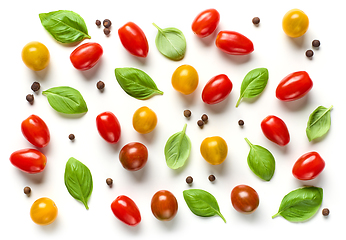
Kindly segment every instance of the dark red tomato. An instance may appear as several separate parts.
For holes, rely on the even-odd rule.
[[[290,137],[288,129],[286,125],[283,120],[273,115],[270,115],[263,119],[261,123],[261,127],[262,131],[267,138],[271,141],[281,146],[284,146],[288,144],[290,140]]]
[[[305,154],[300,157],[295,163],[293,167],[292,172],[294,176],[295,177],[300,180],[310,180],[316,178],[323,170],[325,166],[325,162],[317,152],[313,151]]]
[[[135,171],[139,170],[144,167],[147,161],[148,157],[148,151],[146,147],[146,146],[141,143],[137,142],[131,142],[124,146],[121,150],[119,154],[119,158],[121,163],[124,168],[130,171]]]
[[[71,61],[73,65],[76,69],[84,71],[85,70],[91,69],[98,62],[101,57],[103,53],[103,49],[100,44],[96,43],[84,43],[78,47],[71,53],[70,58]]]
[[[198,14],[196,18],[194,20],[191,27],[193,32],[199,37],[202,38],[206,37],[210,35],[214,32],[218,25],[220,20],[220,15],[218,11],[214,9],[208,9]]]
[[[14,152],[11,154],[10,159],[11,163],[16,167],[25,172],[33,174],[34,173],[38,173],[43,171],[46,165],[47,159],[45,155],[39,151],[35,149],[23,149]]]
[[[178,203],[174,195],[170,192],[166,190],[163,190],[156,192],[152,198],[151,203],[151,209],[153,214],[158,220],[163,221],[168,221],[172,220],[175,216],[178,210]]]
[[[252,41],[245,36],[237,32],[233,31],[220,31],[217,36],[215,43],[218,48],[224,52],[231,55],[244,55],[249,54],[254,51],[254,47]]]
[[[41,148],[47,146],[50,140],[50,133],[48,128],[46,124],[41,118],[36,115],[31,115],[21,123],[21,130],[25,138],[32,144],[37,147]]]
[[[215,104],[220,102],[226,99],[226,98],[230,93],[233,87],[232,83],[228,77],[224,74],[221,74],[214,77],[208,81],[204,88],[202,92],[202,101],[208,104]]]
[[[128,197],[124,195],[119,195],[111,204],[111,208],[115,216],[120,220],[126,224],[131,226],[135,226],[139,224],[141,220],[141,217],[140,212],[137,206],[133,200]]]
[[[251,213],[256,210],[259,205],[259,197],[257,193],[252,187],[245,185],[239,185],[235,187],[234,187],[231,193],[231,201],[234,208],[239,212],[247,214]]]
[[[116,143],[119,141],[121,134],[121,129],[120,124],[118,120],[115,115],[111,112],[103,112],[97,116],[96,121],[98,131],[102,138],[104,138],[107,142],[112,143]]]
[[[293,101],[299,99],[303,97],[312,89],[313,85],[313,83],[307,72],[303,71],[299,71],[290,74],[283,79],[281,81],[278,85],[276,89],[276,96],[279,100],[286,101]]]
[[[133,22],[129,22],[125,24],[125,25],[118,29],[118,34],[122,44],[125,48],[128,51],[133,55],[140,57],[147,57],[149,49],[149,47],[147,39],[144,33],[141,28],[134,23]]]

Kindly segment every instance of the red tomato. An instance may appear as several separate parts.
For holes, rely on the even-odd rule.
[[[125,48],[128,51],[133,55],[140,57],[147,57],[149,49],[149,47],[147,39],[144,33],[141,28],[134,23],[132,22],[128,22],[118,30],[118,34],[122,44]]]
[[[112,143],[116,143],[119,141],[121,134],[121,129],[120,124],[118,120],[115,115],[111,112],[103,112],[97,116],[96,121],[98,131],[102,138],[104,138],[107,142]]]
[[[290,74],[283,79],[278,85],[276,89],[276,96],[279,100],[286,101],[293,101],[299,99],[303,97],[312,89],[313,85],[313,83],[307,72],[303,71],[299,71]]]
[[[84,43],[78,47],[71,53],[70,58],[71,61],[73,65],[76,69],[84,71],[85,70],[91,69],[98,62],[101,57],[103,53],[103,49],[100,44],[96,43]]]
[[[34,173],[38,173],[43,171],[46,165],[47,160],[45,155],[39,151],[35,149],[23,149],[14,152],[11,154],[10,159],[11,163],[16,167],[25,172],[33,174]]]
[[[21,123],[21,130],[25,138],[32,144],[37,147],[41,148],[47,146],[50,140],[50,133],[48,128],[46,124],[41,118],[36,115],[31,115]]]
[[[137,142],[131,142],[124,146],[121,150],[119,154],[119,158],[121,163],[124,168],[130,171],[135,171],[139,170],[144,167],[147,161],[148,157],[148,151],[146,147],[146,146],[141,143]]]
[[[261,127],[262,131],[267,138],[271,141],[281,146],[284,146],[288,144],[290,140],[290,137],[288,129],[286,125],[283,120],[273,115],[270,115],[263,119],[261,123]]]
[[[313,151],[305,154],[300,157],[295,163],[293,167],[292,172],[294,176],[295,177],[300,180],[310,180],[315,178],[321,173],[325,166],[325,162],[317,152]]]
[[[202,101],[208,104],[215,104],[220,102],[224,100],[229,95],[231,91],[233,86],[232,83],[228,77],[224,74],[221,74],[214,77],[208,81],[204,88],[202,92]]]
[[[151,209],[153,214],[158,220],[163,221],[168,221],[172,220],[175,216],[178,210],[178,203],[174,195],[170,192],[166,190],[163,190],[156,192],[152,198],[151,203]]]
[[[243,35],[237,32],[233,31],[220,31],[217,36],[215,43],[218,48],[224,52],[231,55],[244,55],[249,54],[254,51],[254,47],[252,41]]]
[[[141,217],[140,212],[137,206],[133,200],[128,197],[124,195],[119,195],[111,204],[111,208],[115,216],[120,220],[126,224],[131,226],[135,226],[139,224],[141,220]]]
[[[231,201],[234,208],[239,212],[247,214],[251,213],[256,210],[259,205],[259,197],[257,193],[252,187],[245,185],[239,185],[235,187],[234,187],[231,193]]]
[[[218,11],[214,9],[208,9],[198,14],[196,18],[194,20],[191,27],[193,32],[199,37],[202,38],[206,37],[210,35],[214,32],[218,25],[220,20],[220,15]]]

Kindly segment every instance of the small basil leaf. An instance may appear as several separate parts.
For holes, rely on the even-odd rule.
[[[242,98],[252,98],[258,96],[263,91],[267,84],[269,78],[269,74],[268,69],[264,68],[258,68],[251,70],[245,77],[241,85],[240,96],[236,104],[237,108]]]
[[[88,111],[87,105],[79,91],[73,88],[66,86],[62,86],[58,87],[54,87],[42,92],[42,94],[47,96],[48,101],[52,108],[61,113],[70,114],[75,114],[84,113]]]
[[[247,159],[248,165],[249,167],[257,176],[266,181],[270,181],[275,171],[275,160],[273,156],[270,151],[263,147],[258,145],[254,145],[246,138],[245,137],[246,142],[250,145],[250,150]]]
[[[71,196],[78,200],[82,202],[87,209],[89,209],[87,203],[91,195],[93,188],[93,183],[92,176],[89,169],[84,164],[72,157],[67,161],[66,165],[64,177],[65,185],[67,189]]]
[[[322,106],[319,106],[312,112],[307,123],[306,133],[309,140],[310,141],[323,136],[324,135],[329,131],[331,125],[331,121],[330,112],[333,107],[332,105],[330,108],[326,108]]]
[[[278,213],[277,213],[271,217],[274,218],[280,215],[290,222],[302,222],[307,220],[311,218],[317,212],[321,205],[323,197],[323,189],[316,187],[304,187],[292,191],[283,198],[279,208]]]
[[[158,30],[157,37],[156,35],[155,43],[157,48],[160,52],[162,54],[166,57],[172,60],[176,60],[177,61],[183,59],[186,51],[186,40],[183,34],[179,29],[173,28],[172,27],[168,28],[162,29],[159,27],[154,23],[153,24]]]
[[[226,224],[226,221],[221,213],[217,201],[213,195],[206,191],[199,189],[190,189],[188,190],[184,190],[183,193],[184,199],[187,204],[189,208],[195,215],[203,217],[209,217],[217,215],[221,217]]]

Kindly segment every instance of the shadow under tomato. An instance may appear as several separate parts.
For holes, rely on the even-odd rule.
[[[226,99],[219,103],[215,104],[208,104],[204,103],[204,105],[208,112],[209,111],[210,111],[214,113],[222,113],[226,111],[229,106],[230,98],[229,95]]]
[[[148,133],[144,134],[138,133],[141,139],[141,143],[142,141],[144,145],[152,143],[153,140],[155,139],[157,126],[156,126],[154,130]]]
[[[287,102],[281,101],[279,100],[282,106],[286,108],[287,110],[294,111],[298,111],[302,109],[308,104],[309,100],[309,94],[307,94],[307,95],[300,99],[293,101]]]
[[[239,64],[237,65],[243,64],[250,61],[252,53],[245,55],[231,55],[221,51],[220,49],[219,51],[219,55],[224,59],[233,63],[234,64]]]
[[[32,71],[35,79],[40,80],[45,80],[48,74],[50,66],[50,62],[47,66],[47,67],[40,71]]]
[[[141,169],[136,171],[131,171],[125,170],[127,171],[133,176],[136,181],[140,183],[144,181],[143,180],[146,178],[147,174],[148,171],[147,170],[148,161],[145,166]],[[150,159],[147,160],[150,161]]]
[[[194,37],[199,38],[200,42],[202,42],[206,47],[210,46],[215,43],[215,40],[217,35],[219,31],[219,25],[212,34],[206,37],[202,38],[197,37],[194,33]]]
[[[230,161],[228,157],[226,157],[226,158],[222,163],[217,165],[213,165],[207,162],[203,159],[209,167],[211,169],[215,172],[218,174],[216,175],[221,175],[226,171],[227,167],[226,167],[228,163],[228,161]]]
[[[21,171],[20,172],[23,176],[24,177],[29,181],[33,183],[39,184],[43,182],[44,180],[46,170],[46,166],[45,168],[42,172],[38,173],[31,174]],[[48,160],[47,163],[48,165]]]
[[[40,228],[39,231],[43,231],[49,234],[50,234],[58,228],[60,223],[59,218],[59,216],[57,216],[57,217],[51,224],[43,226],[43,227],[39,225],[36,225]],[[57,204],[57,206],[59,212],[59,207]]]
[[[76,71],[79,71],[83,76],[86,80],[90,80],[95,79],[95,77],[97,73],[102,65],[102,57],[101,57],[95,66],[94,66],[90,69],[83,71],[77,70],[76,68]]]
[[[292,44],[298,48],[302,48],[304,44],[305,36],[305,34],[300,37],[294,38],[287,36]]]
[[[195,92],[197,92],[197,88],[193,93],[186,95],[176,91],[176,94],[179,95],[180,98],[184,101],[185,105],[186,106],[188,107],[194,105],[194,103],[196,100],[198,94]]]
[[[299,187],[306,186],[321,186],[321,183],[323,183],[327,180],[324,179],[324,175],[323,170],[317,177],[311,180],[300,180],[296,178],[292,175],[292,176],[295,180]]]

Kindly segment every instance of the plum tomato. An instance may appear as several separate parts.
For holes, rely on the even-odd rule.
[[[191,27],[193,32],[199,37],[202,38],[206,37],[212,34],[216,29],[218,25],[220,20],[220,16],[219,12],[215,9],[207,9],[198,14],[194,20]]]
[[[251,187],[247,185],[239,185],[235,187],[234,187],[232,191],[231,192],[231,201],[233,206],[238,212],[246,214],[249,214],[255,211],[259,205],[259,197],[257,192]]]
[[[48,128],[46,124],[41,118],[36,115],[31,115],[21,123],[21,130],[25,138],[32,144],[37,147],[42,148],[46,146],[47,146],[50,141],[50,133]]]
[[[128,22],[120,28],[118,30],[118,34],[122,44],[126,50],[135,56],[144,58],[148,56],[149,47],[147,39],[144,33],[140,27],[134,23],[132,22]]]
[[[111,204],[111,209],[113,213],[118,219],[126,224],[131,226],[135,226],[139,224],[141,220],[141,217],[140,212],[137,206],[133,200],[128,197],[124,195],[119,195]]]
[[[37,199],[32,205],[30,210],[30,214],[31,218],[36,224],[41,225],[48,225],[55,221],[56,218],[58,214],[58,209],[54,201],[49,198],[45,197],[44,197]]]
[[[174,89],[179,92],[186,95],[190,94],[195,91],[198,85],[199,79],[197,71],[192,66],[188,65],[181,65],[173,73],[171,82]]]
[[[252,41],[245,36],[237,32],[233,31],[220,31],[217,36],[216,39],[215,43],[218,48],[224,52],[231,55],[245,55],[249,54],[254,51],[254,47]]]
[[[284,101],[293,101],[299,99],[303,97],[312,89],[313,85],[313,83],[310,77],[307,72],[303,71],[298,71],[292,73],[288,75],[283,79],[281,80],[276,89],[276,96],[279,100]]]
[[[50,58],[50,54],[46,46],[43,44],[39,42],[35,41],[27,43],[22,50],[21,56],[23,61],[26,66],[32,70],[37,71],[44,70],[42,69],[46,68],[49,62]]]
[[[288,144],[290,140],[290,137],[288,129],[284,121],[281,119],[273,115],[268,116],[262,120],[261,124],[261,128],[264,135],[271,141],[279,145],[280,146],[284,146]]]
[[[200,147],[200,151],[203,158],[209,163],[213,165],[217,165],[220,164],[226,159],[228,151],[228,147],[226,141],[222,138],[218,136],[213,136],[215,137],[208,137],[203,140]]]
[[[233,87],[232,83],[228,77],[224,74],[221,74],[214,77],[208,81],[204,88],[202,92],[202,101],[208,104],[215,104],[220,102],[226,99],[226,98],[230,93]]]
[[[126,144],[120,151],[119,155],[119,159],[121,163],[124,168],[130,171],[135,171],[139,170],[144,167],[147,161],[148,157],[148,151],[145,145],[141,143],[137,142],[133,142]]]
[[[46,165],[47,159],[45,155],[39,151],[35,149],[23,149],[15,151],[11,154],[10,159],[11,162],[14,166],[23,171],[31,174],[38,173],[43,171]]]
[[[282,21],[282,26],[285,33],[290,37],[294,38],[299,37],[305,34],[305,33],[308,29],[309,25],[309,19],[305,13],[302,10],[298,9],[292,9],[285,14]]]
[[[133,124],[134,129],[138,132],[142,134],[145,134],[150,132],[153,131],[157,124],[157,117],[154,111],[149,108],[145,106],[136,110],[133,116],[132,122]]]
[[[178,203],[176,197],[169,191],[165,190],[161,190],[157,192],[156,192],[152,198],[151,203],[151,209],[153,214],[158,220],[163,221],[169,221],[173,219],[177,213],[178,209]]]
[[[305,154],[300,157],[295,163],[292,170],[292,174],[298,179],[301,180],[311,180],[317,177],[323,170],[325,166],[325,162],[322,158],[317,152],[313,151]]]
[[[98,131],[102,138],[108,142],[113,144],[118,142],[120,138],[121,134],[121,127],[119,122],[115,115],[111,112],[107,111],[100,114],[96,117],[96,122]]]
[[[71,62],[76,69],[83,71],[88,70],[95,66],[103,54],[103,49],[100,44],[96,43],[84,43],[76,48],[71,54],[70,57]]]

